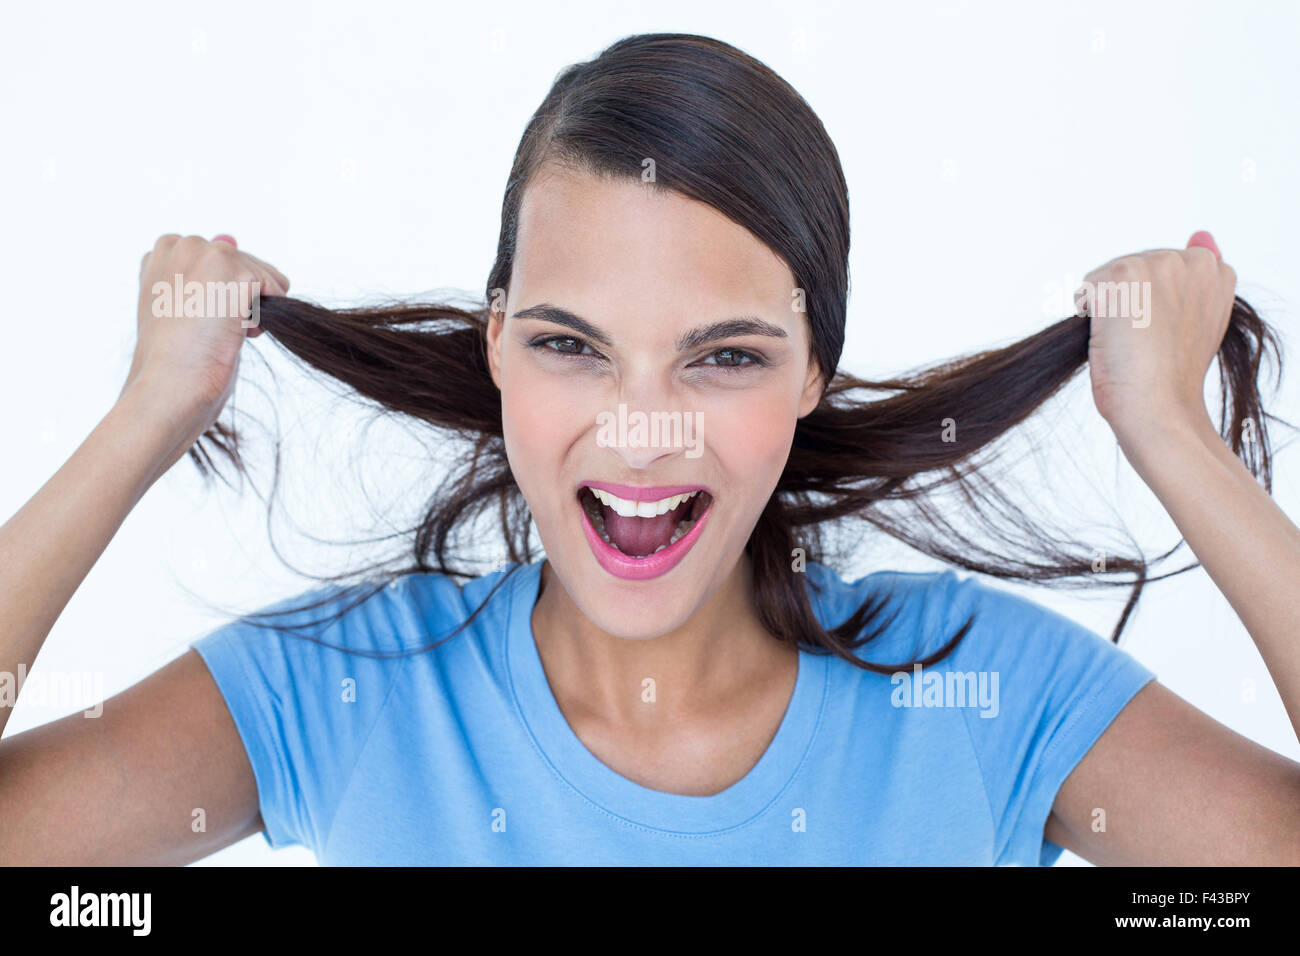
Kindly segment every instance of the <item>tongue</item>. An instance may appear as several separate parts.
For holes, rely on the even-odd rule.
[[[684,515],[684,510],[680,505],[677,509],[649,518],[633,516],[629,517],[621,516],[608,507],[601,505],[606,532],[614,544],[626,555],[640,557],[653,553],[660,545],[667,545],[674,530]]]

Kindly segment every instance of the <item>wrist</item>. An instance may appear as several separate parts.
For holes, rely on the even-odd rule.
[[[1102,415],[1120,442],[1134,442],[1170,436],[1194,436],[1202,439],[1207,431],[1217,435],[1217,431],[1210,417],[1204,401],[1181,401],[1172,396],[1157,399],[1147,398],[1123,404],[1121,413]]]
[[[1145,480],[1162,467],[1178,467],[1179,462],[1185,460],[1187,453],[1214,452],[1216,444],[1222,445],[1223,441],[1207,413],[1199,416],[1152,409],[1149,413],[1120,424],[1110,423],[1123,454]]]
[[[175,394],[146,380],[136,379],[125,386],[103,423],[123,433],[140,454],[148,456],[153,464],[150,484],[182,456],[212,422],[211,413],[184,394]]]
[[[136,376],[125,384],[115,404],[123,406],[133,414],[179,433],[187,433],[196,427],[200,432],[214,420],[213,403],[207,400],[192,387],[145,374]],[[225,401],[217,402],[218,408]]]

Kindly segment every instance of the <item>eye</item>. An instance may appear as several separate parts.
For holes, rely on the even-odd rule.
[[[734,348],[724,348],[711,353],[710,357],[728,356],[734,359],[749,359],[745,362],[735,364],[725,363],[717,364],[713,366],[730,371],[743,369],[751,366],[762,367],[769,364],[758,356],[745,350]]]
[[[562,355],[585,358],[591,356],[583,355],[580,349],[589,347],[585,340],[572,336],[551,335],[529,343],[530,347],[552,352]],[[558,342],[563,343],[575,343],[580,351],[570,351],[565,349],[549,348],[550,344]],[[599,354],[592,352],[593,356]]]
[[[551,335],[540,338],[528,343],[528,347],[540,351],[545,355],[552,356],[565,360],[564,364],[570,361],[579,363],[578,367],[584,366],[589,367],[603,365],[606,361],[605,357],[594,350],[587,341],[577,336],[563,335]]]

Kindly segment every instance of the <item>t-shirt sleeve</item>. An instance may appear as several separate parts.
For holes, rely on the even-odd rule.
[[[191,644],[205,662],[233,718],[254,773],[265,841],[273,848],[302,844],[321,856],[331,824],[366,739],[382,711],[412,638],[423,639],[418,602],[411,597],[412,578],[407,576],[365,598],[365,593],[328,587],[281,602],[216,629]],[[306,625],[290,633],[262,626],[250,619],[319,599],[322,606],[263,619],[281,625]]]
[[[1009,591],[948,571],[934,575],[927,604],[944,640],[954,635],[971,613],[976,617],[971,629],[948,658],[934,666],[985,676],[993,706],[961,708],[984,781],[995,830],[994,865],[1053,865],[1064,850],[1044,837],[1044,829],[1061,785],[1127,703],[1155,674],[1118,646],[1062,614]]]

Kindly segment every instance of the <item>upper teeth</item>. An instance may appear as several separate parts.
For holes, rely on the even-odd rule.
[[[697,495],[699,490],[654,501],[635,501],[625,500],[599,489],[591,488],[592,493],[603,504],[609,507],[622,517],[654,517],[676,508],[682,502]]]

